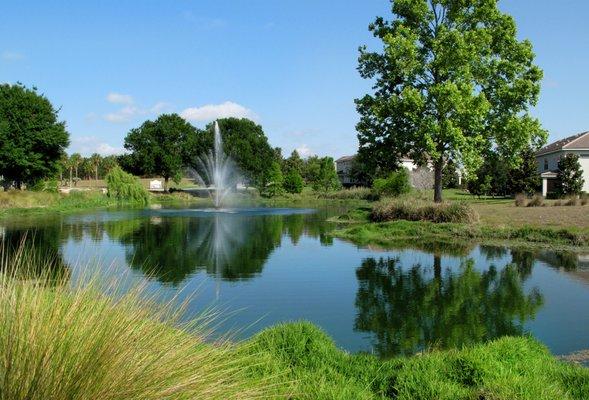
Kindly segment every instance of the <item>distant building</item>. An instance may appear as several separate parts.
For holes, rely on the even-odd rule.
[[[340,181],[344,187],[348,187],[360,185],[362,183],[357,181],[351,176],[352,169],[356,155],[351,155],[349,156],[344,156],[340,158],[335,161],[336,165],[336,170]],[[418,168],[411,159],[404,157],[401,160],[401,166],[407,168],[410,172]]]
[[[554,191],[557,182],[558,166],[559,159],[567,154],[575,154],[579,156],[579,160],[583,173],[584,181],[583,191],[589,192],[589,131],[565,138],[550,144],[539,150],[536,154],[536,159],[538,171],[542,179],[542,193],[545,197],[549,193]]]

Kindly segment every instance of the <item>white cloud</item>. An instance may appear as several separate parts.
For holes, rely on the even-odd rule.
[[[304,158],[315,155],[315,151],[314,153],[305,143],[297,148],[296,149],[300,156]]]
[[[161,101],[156,103],[151,107],[146,108],[136,105],[133,96],[114,92],[110,92],[106,97],[107,101],[114,104],[119,104],[123,106],[118,110],[104,115],[103,118],[107,121],[113,123],[125,123],[133,121],[136,118],[140,116],[160,114],[170,108],[169,104]]]
[[[85,156],[88,156],[94,153],[100,154],[104,156],[116,154],[121,154],[127,151],[122,147],[117,147],[105,142],[100,141],[96,136],[81,136],[79,137],[72,137],[71,144],[69,148],[71,154],[72,153],[77,152]]]
[[[254,120],[258,119],[257,115],[251,110],[239,104],[229,101],[219,104],[210,104],[199,107],[194,107],[183,110],[180,114],[184,119],[191,121],[209,121],[227,117],[246,118]]]
[[[10,51],[3,51],[1,54],[1,58],[6,61],[17,61],[23,59],[24,57],[21,53]]]
[[[123,94],[112,92],[106,96],[107,101],[111,103],[118,104],[130,105],[134,104],[134,100],[132,96],[130,95]]]
[[[145,111],[140,109],[137,107],[129,105],[115,112],[106,114],[104,117],[107,121],[114,123],[124,123],[129,122],[137,116],[140,115],[145,114]]]
[[[150,108],[150,112],[154,114],[159,114],[169,109],[171,105],[165,102],[157,102],[155,105]]]
[[[118,155],[126,152],[126,150],[122,147],[116,147],[112,146],[107,143],[99,143],[97,147],[96,148],[96,152],[104,156],[113,155]]]

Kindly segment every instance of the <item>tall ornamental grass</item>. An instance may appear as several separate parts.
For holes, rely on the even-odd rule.
[[[197,325],[179,328],[180,310],[157,306],[155,300],[144,297],[140,287],[122,295],[115,285],[104,286],[95,278],[84,284],[70,284],[66,274],[55,275],[49,272],[51,263],[36,259],[26,249],[1,256],[0,284],[0,400],[79,400],[83,399],[118,400],[205,399],[242,399],[267,398],[273,385],[265,379],[251,380],[245,368],[256,364],[256,356],[238,355],[230,343],[224,342],[212,344],[204,343],[199,334],[187,333],[198,329]],[[104,296],[107,291],[113,296]]]
[[[116,199],[119,201],[132,201],[145,204],[149,203],[149,194],[138,179],[134,176],[122,170],[121,168],[117,166],[112,169],[106,176],[105,178],[107,185],[107,190],[108,196]]]
[[[371,221],[380,222],[397,220],[420,221],[428,221],[438,223],[473,223],[479,221],[479,215],[471,206],[466,203],[459,202],[445,203],[435,203],[423,201],[405,199],[401,200],[390,199],[386,199],[375,204],[370,215]]]

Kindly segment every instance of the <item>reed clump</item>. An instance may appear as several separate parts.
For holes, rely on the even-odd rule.
[[[438,223],[473,223],[478,222],[479,218],[478,214],[469,204],[461,202],[456,202],[434,203],[425,201],[410,199],[386,199],[374,205],[370,217],[373,222],[381,222],[397,220],[420,221],[428,221]]]
[[[205,343],[201,338],[207,332],[199,327],[200,321],[186,326],[178,322],[183,307],[158,306],[155,300],[145,296],[140,286],[124,293],[117,289],[116,283],[102,283],[97,279],[85,279],[83,284],[70,282],[68,273],[50,274],[51,264],[32,256],[26,249],[3,253],[0,279],[0,400],[26,400],[99,399],[103,400],[210,399],[245,399],[265,397],[272,386],[262,379],[253,380],[248,377],[247,368],[255,363],[255,356],[237,355],[233,345],[226,341],[213,344]]]

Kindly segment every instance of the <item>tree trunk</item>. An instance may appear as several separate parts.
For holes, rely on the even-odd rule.
[[[167,194],[169,192],[168,187],[168,185],[169,177],[164,177],[164,190]]]
[[[73,167],[70,167],[69,172],[69,186],[71,189],[72,185],[72,179]]]
[[[96,185],[98,188],[98,168],[96,165],[95,170],[95,177]]]
[[[443,162],[443,158],[441,157],[434,162],[434,202],[441,203],[443,199],[442,196],[442,178]]]

